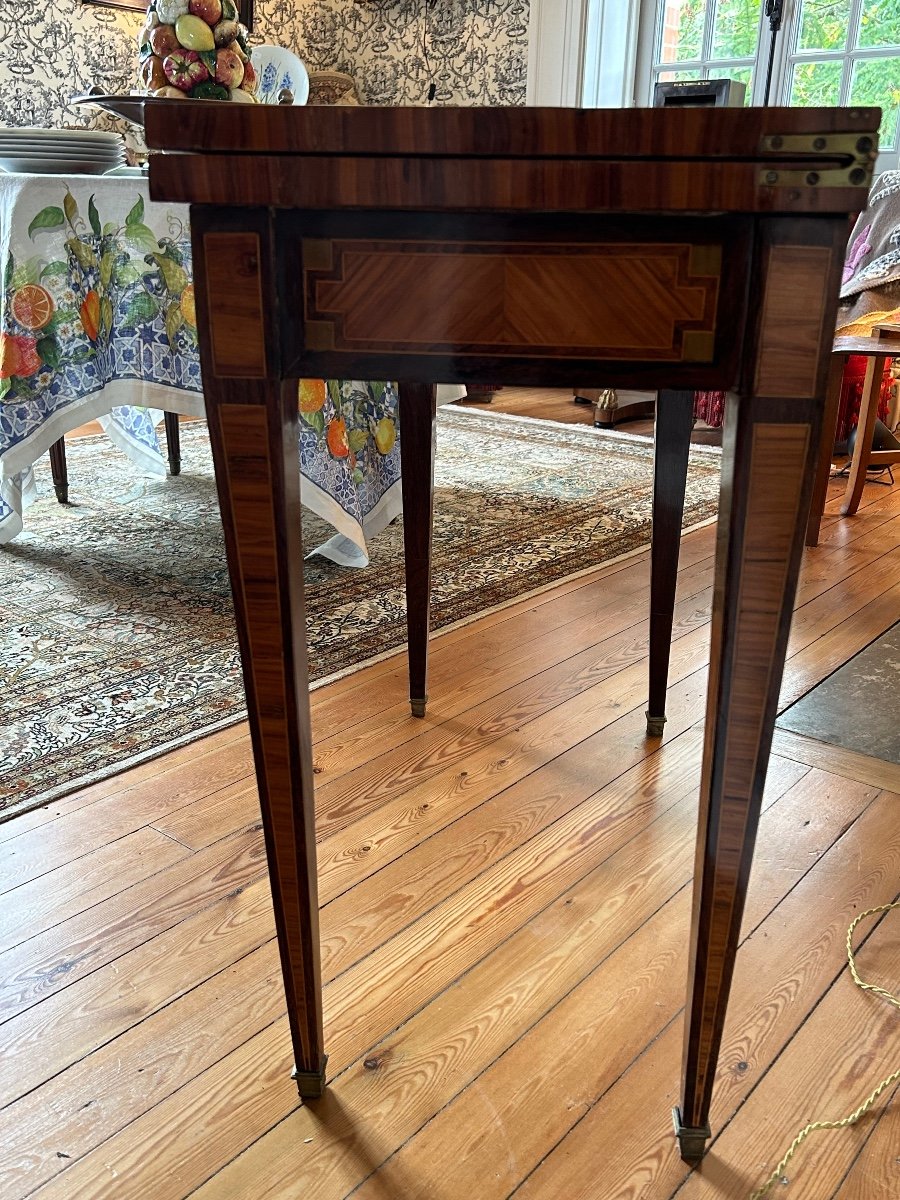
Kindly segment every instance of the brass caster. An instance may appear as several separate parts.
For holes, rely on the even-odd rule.
[[[663,736],[664,729],[667,719],[664,715],[656,717],[652,716],[649,711],[645,713],[647,724],[647,736],[651,738],[658,738]]]
[[[419,718],[424,718],[426,713],[427,697],[420,699],[410,699],[411,712],[414,717]]]
[[[325,1088],[325,1073],[327,1061],[327,1055],[322,1060],[321,1069],[317,1072],[309,1071],[299,1072],[295,1065],[290,1076],[296,1082],[301,1099],[315,1099],[321,1097]]]
[[[692,1166],[698,1165],[705,1152],[706,1144],[712,1133],[708,1124],[702,1127],[688,1127],[683,1125],[680,1109],[676,1106],[672,1111],[675,1134],[679,1142],[680,1154],[683,1161]]]

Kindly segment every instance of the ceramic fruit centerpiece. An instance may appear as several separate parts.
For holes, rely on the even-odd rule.
[[[158,98],[227,100],[249,103],[256,103],[257,78],[250,57],[246,28],[240,24],[235,0],[149,0],[146,22],[139,35],[139,51],[141,80],[148,94]]]

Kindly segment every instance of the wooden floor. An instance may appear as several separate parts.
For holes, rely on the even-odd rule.
[[[0,827],[0,1195],[6,1200],[246,1200],[356,1197],[360,1200],[563,1200],[747,1198],[808,1119],[843,1117],[900,1063],[896,1010],[851,985],[845,967],[845,928],[862,909],[894,900],[900,888],[900,766],[777,733],[712,1116],[714,1139],[701,1169],[691,1174],[678,1158],[668,1115],[677,1095],[714,534],[710,527],[684,538],[666,733],[662,745],[644,740],[647,562],[643,556],[558,587],[434,641],[430,713],[423,723],[407,715],[403,659],[389,660],[314,693],[326,1023],[330,1085],[325,1099],[301,1108],[296,1099],[246,729],[240,725]],[[838,520],[831,500],[820,547],[806,557],[781,704],[793,702],[892,624],[900,611],[900,490],[869,486],[857,518]],[[887,1097],[854,1129],[812,1135],[773,1194],[810,1200],[879,1200],[900,1194],[900,1099]],[[861,972],[895,990],[900,982],[900,913],[862,929]]]

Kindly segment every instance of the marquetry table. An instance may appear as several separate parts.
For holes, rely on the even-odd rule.
[[[762,796],[812,483],[848,219],[865,205],[877,138],[879,110],[626,110],[279,108],[162,101],[146,106],[152,197],[190,203],[203,379],[229,560],[299,1092],[315,1098],[325,1082],[310,733],[296,450],[296,379],[309,376],[399,379],[412,703],[415,713],[425,711],[435,381],[556,385],[601,374],[613,386],[662,389],[657,419],[657,499],[651,608],[657,675],[650,701],[651,732],[660,732],[677,546],[682,467],[694,389],[737,390],[725,427],[707,716],[696,863],[681,1104],[674,1117],[683,1158],[697,1161],[709,1136],[708,1114]]]

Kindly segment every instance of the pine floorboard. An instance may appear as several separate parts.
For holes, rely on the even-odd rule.
[[[677,1099],[696,796],[702,739],[714,528],[683,538],[666,732],[659,742],[643,737],[648,567],[645,554],[533,596],[434,640],[432,702],[425,722],[408,717],[402,655],[313,692],[323,964],[330,1086],[323,1101],[299,1107],[289,1076],[290,1056],[247,730],[236,726],[0,826],[0,1197],[4,1200],[206,1200],[554,1198],[743,1198],[762,1181],[807,1119],[846,1115],[896,1064],[895,1010],[852,986],[845,967],[845,929],[859,910],[895,899],[900,888],[900,776],[897,765],[777,730],[712,1115],[714,1137],[701,1169],[690,1173],[677,1156],[668,1112]],[[837,516],[841,484],[832,485],[819,547],[805,556],[781,699],[785,708],[888,628],[900,613],[900,491],[868,486],[857,518]],[[814,1134],[789,1168],[786,1196],[884,1200],[898,1189],[896,1095],[851,1131]],[[859,930],[859,967],[890,988],[900,983],[900,917],[892,914]],[[499,394],[491,407],[580,422],[591,415],[563,394],[521,389]]]

